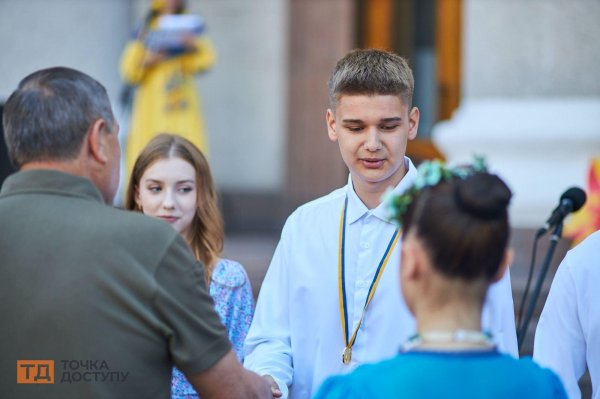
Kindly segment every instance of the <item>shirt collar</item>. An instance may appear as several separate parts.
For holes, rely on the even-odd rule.
[[[26,193],[53,193],[58,195],[62,195],[80,197],[93,200],[104,203],[103,198],[97,187],[93,185],[91,181],[82,177],[61,172],[56,170],[40,169],[31,169],[13,174],[5,180],[0,191],[0,197],[15,195]]]
[[[346,219],[348,224],[352,224],[368,213],[370,213],[382,221],[389,222],[389,215],[385,204],[381,203],[376,208],[369,210],[360,199],[354,190],[351,175],[349,175],[347,188],[348,206],[346,213]],[[404,156],[404,164],[407,171],[406,175],[401,180],[396,187],[393,188],[393,193],[399,195],[409,188],[412,184],[417,175],[417,171],[410,158]]]

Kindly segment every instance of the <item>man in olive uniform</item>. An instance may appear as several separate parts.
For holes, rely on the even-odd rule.
[[[182,370],[203,398],[226,398],[271,397],[269,388],[258,376],[243,369],[232,350],[225,330],[215,312],[203,278],[203,270],[177,232],[161,221],[110,207],[118,185],[120,152],[118,130],[105,89],[101,84],[81,72],[66,68],[52,68],[33,73],[22,81],[6,102],[3,121],[10,158],[19,171],[6,179],[0,192],[0,312],[2,319],[0,341],[0,392],[6,398],[169,398],[172,365]]]

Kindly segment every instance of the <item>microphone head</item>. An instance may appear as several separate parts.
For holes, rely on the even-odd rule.
[[[575,187],[571,187],[562,194],[560,198],[560,202],[563,202],[565,200],[572,202],[572,212],[576,212],[583,206],[586,201],[586,194],[581,188]]]

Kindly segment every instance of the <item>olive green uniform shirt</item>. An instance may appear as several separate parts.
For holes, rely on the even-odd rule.
[[[105,205],[99,192],[87,179],[49,170],[31,170],[11,175],[4,183],[0,195],[0,398],[169,398],[171,369],[173,363],[186,373],[198,373],[210,368],[231,349],[226,332],[215,312],[203,278],[203,270],[180,235],[166,223],[143,215],[116,209]]]

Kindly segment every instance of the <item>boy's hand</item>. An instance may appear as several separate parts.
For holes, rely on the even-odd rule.
[[[282,396],[282,392],[279,388],[279,386],[273,378],[272,376],[268,375],[263,375],[262,378],[266,380],[270,386],[273,397],[274,398],[279,398]]]

